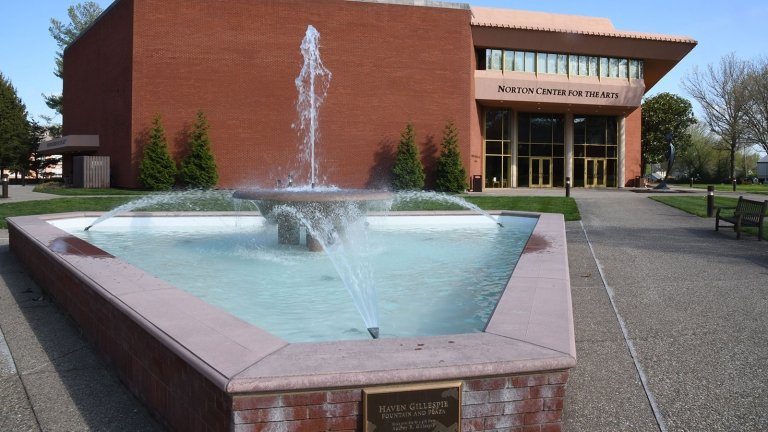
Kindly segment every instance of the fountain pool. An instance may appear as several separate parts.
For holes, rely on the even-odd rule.
[[[327,255],[307,253],[302,246],[279,245],[274,224],[267,224],[259,215],[209,218],[182,217],[170,218],[112,218],[86,232],[81,228],[93,222],[93,218],[56,219],[52,224],[186,291],[290,342],[359,339],[368,337],[365,326]],[[500,216],[504,230],[483,215],[401,216],[371,216],[367,218],[365,259],[370,266],[378,300],[382,337],[395,337],[469,333],[482,331],[536,223],[537,218]],[[188,263],[205,263],[197,267]]]
[[[576,357],[564,223],[561,215],[542,214],[483,332],[475,333],[302,343],[291,343],[203,301],[54,226],[51,221],[76,217],[95,218],[98,214],[80,213],[9,218],[10,251],[29,269],[32,277],[74,321],[114,368],[132,392],[173,430],[252,430],[262,428],[317,430],[361,430],[363,392],[367,389],[397,385],[461,383],[461,430],[484,430],[486,426],[512,422],[541,425],[560,422],[569,369],[576,365]],[[521,412],[500,415],[500,406]],[[141,224],[142,217],[132,217],[133,224]]]

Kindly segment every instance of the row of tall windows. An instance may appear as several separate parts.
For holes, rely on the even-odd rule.
[[[631,79],[642,79],[644,75],[644,64],[642,60],[634,59],[591,56],[570,54],[490,49],[485,49],[485,55],[478,54],[479,64],[477,69],[486,70],[497,70],[534,73],[555,74],[573,76],[588,76]]]
[[[485,145],[485,188],[503,188],[512,187],[513,167],[517,168],[516,178],[518,187],[563,187],[565,183],[565,116],[560,114],[516,113],[516,118],[511,110],[495,109],[485,111],[484,141]],[[618,187],[618,123],[616,117],[602,116],[577,116],[573,117],[573,171],[572,186],[582,187]],[[513,120],[517,125],[517,151],[516,158],[512,151],[513,139]]]

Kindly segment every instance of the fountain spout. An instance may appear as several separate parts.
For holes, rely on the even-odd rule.
[[[379,337],[379,328],[377,327],[371,327],[367,329],[373,339],[378,339]]]

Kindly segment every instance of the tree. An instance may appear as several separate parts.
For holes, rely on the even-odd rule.
[[[691,138],[691,142],[686,152],[680,156],[679,163],[680,171],[684,173],[686,177],[695,179],[699,181],[711,181],[717,170],[718,150],[718,139],[712,135],[705,124],[701,123],[697,123],[690,126],[689,131]]]
[[[149,140],[143,149],[143,156],[139,166],[139,180],[147,189],[154,190],[170,190],[174,185],[177,172],[176,165],[171,156],[168,147],[164,129],[159,114],[154,117],[149,135]]]
[[[49,32],[56,42],[60,50],[56,52],[55,61],[56,66],[54,72],[57,77],[63,78],[63,51],[85,30],[95,21],[102,12],[102,10],[98,3],[91,1],[87,1],[69,7],[67,11],[71,23],[65,24],[54,18],[50,18],[50,23]],[[51,95],[43,95],[47,106],[61,114],[63,111],[62,94],[53,94]]]
[[[728,146],[729,154],[729,177],[735,181],[735,156],[739,147],[745,143],[746,133],[745,120],[749,102],[746,80],[749,70],[749,64],[731,53],[722,58],[717,66],[710,64],[704,72],[695,67],[693,73],[683,78],[683,86],[686,90],[702,107],[706,121],[711,130]]]
[[[42,125],[35,121],[30,121],[27,135],[17,155],[17,159],[11,168],[22,175],[22,184],[26,184],[26,178],[30,173],[34,173],[34,178],[40,178],[40,173],[49,167],[57,165],[61,161],[61,157],[47,156],[41,155],[37,151],[41,142],[50,137],[51,133],[48,126]]]
[[[29,135],[30,126],[28,120],[28,115],[25,106],[17,95],[16,90],[8,80],[0,72],[0,174],[5,174],[6,169],[17,167],[20,155],[25,149]]]
[[[437,160],[436,177],[436,186],[439,191],[455,193],[460,193],[466,191],[467,181],[466,182],[467,174],[461,162],[461,158],[458,143],[458,134],[454,124],[451,120],[446,126],[441,144],[442,149],[439,159]]]
[[[764,57],[752,64],[746,81],[748,97],[748,104],[746,114],[746,127],[750,142],[760,145],[767,154],[768,152],[768,57]]]
[[[668,146],[668,136],[671,137],[678,157],[685,153],[691,142],[689,127],[696,123],[691,104],[688,100],[677,95],[665,92],[648,98],[642,103],[642,133],[641,172],[645,172],[646,163],[657,163],[661,161]]]
[[[210,146],[210,141],[208,135],[209,126],[203,111],[197,112],[197,118],[190,136],[190,150],[183,160],[181,166],[180,172],[183,183],[189,187],[196,188],[212,188],[217,184],[218,180],[217,167]]]
[[[392,170],[392,187],[394,191],[413,190],[420,190],[424,188],[425,176],[423,166],[419,158],[418,151],[415,141],[415,132],[412,124],[408,123],[401,135],[400,142],[398,145],[394,164]]]

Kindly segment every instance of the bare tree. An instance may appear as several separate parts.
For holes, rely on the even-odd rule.
[[[768,154],[768,57],[764,57],[752,63],[746,82],[749,98],[748,108],[746,114],[746,124],[749,142],[760,145]]]
[[[730,153],[729,164],[730,179],[735,179],[735,159],[736,153],[740,146],[745,144],[747,139],[746,118],[749,101],[746,80],[750,70],[750,64],[738,58],[732,53],[723,57],[717,65],[709,64],[704,72],[695,67],[692,73],[684,78],[682,84],[685,89],[702,107],[706,122],[714,134],[727,144]]]

